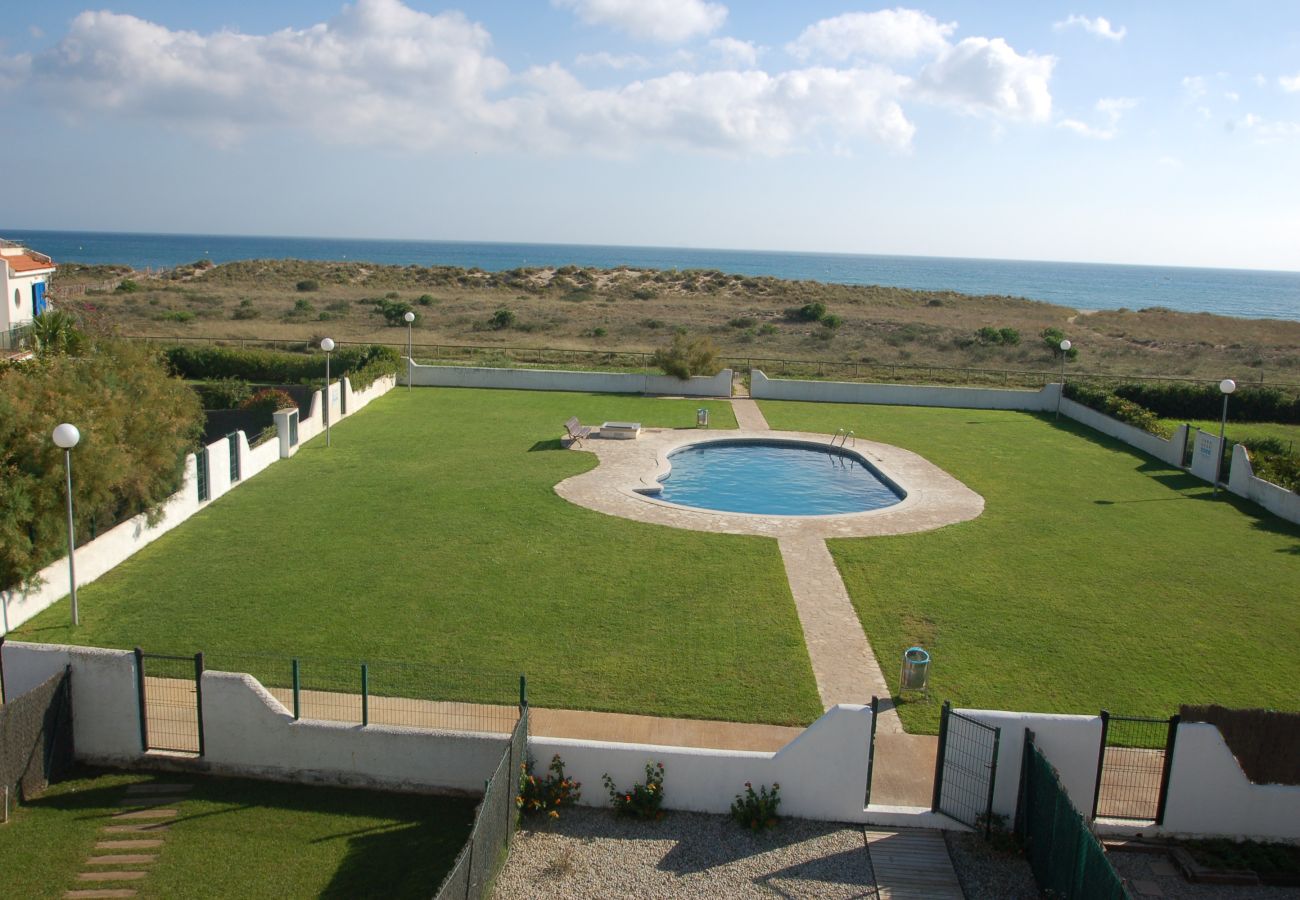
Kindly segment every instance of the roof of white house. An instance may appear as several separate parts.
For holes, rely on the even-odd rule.
[[[28,249],[19,244],[5,240],[0,240],[0,257],[8,266],[11,274],[20,275],[56,270],[57,266],[49,256]]]

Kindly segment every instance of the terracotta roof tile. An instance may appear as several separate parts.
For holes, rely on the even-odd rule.
[[[10,269],[16,273],[20,273],[44,270],[54,270],[57,266],[51,261],[43,261],[27,254],[0,257],[9,265]]]

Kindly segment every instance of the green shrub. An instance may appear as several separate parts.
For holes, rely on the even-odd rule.
[[[305,279],[297,282],[296,286],[296,290],[300,292],[317,292],[320,288],[320,283],[315,279]]]
[[[133,293],[141,290],[139,283],[131,279],[123,279],[113,291],[120,294]]]
[[[1053,358],[1060,359],[1062,355],[1060,344],[1065,339],[1065,335],[1060,329],[1053,327],[1047,327],[1040,333],[1043,343],[1051,351]],[[1072,346],[1064,355],[1067,359],[1072,360],[1077,359],[1079,348]]]
[[[191,311],[187,310],[165,310],[157,316],[160,321],[169,321],[181,323],[186,323],[191,321],[195,318],[195,314]]]
[[[1284,445],[1282,441],[1276,438],[1260,438],[1249,443],[1248,448],[1253,471],[1256,476],[1291,491],[1300,492],[1300,454],[1296,454],[1290,446]]]
[[[295,300],[293,307],[293,311],[299,313],[307,313],[316,311],[316,307],[310,301],[305,298],[299,298]]]
[[[562,759],[557,753],[548,767],[550,774],[539,778],[533,774],[534,760],[530,755],[521,767],[519,788],[516,798],[516,806],[523,815],[545,815],[551,819],[559,819],[559,809],[575,806],[581,796],[581,783],[566,776]]]
[[[286,384],[307,383],[324,379],[325,355],[217,347],[176,346],[164,351],[164,355],[174,373],[189,380],[208,380],[224,378],[238,378],[249,382]],[[370,384],[375,378],[398,370],[399,353],[394,348],[377,345],[359,345],[337,348],[331,356],[331,375],[348,376],[354,389]]]
[[[790,320],[813,322],[819,321],[826,315],[827,311],[825,304],[818,301],[806,304],[801,307],[785,309],[785,316]]]
[[[204,382],[196,387],[206,409],[237,409],[252,396],[252,389],[248,382],[237,378],[223,378]]]
[[[761,336],[769,336],[777,333],[778,329],[776,325],[770,322],[768,323],[764,323],[758,330],[758,334]]]
[[[621,816],[645,819],[662,819],[664,815],[662,807],[664,793],[663,789],[664,769],[663,763],[647,763],[645,767],[645,783],[636,783],[626,791],[618,789],[608,773],[603,774],[602,779],[609,793],[615,812]]]
[[[1021,338],[1019,331],[1017,329],[1009,327],[1004,327],[999,330],[1000,339],[1002,344],[1010,346],[1014,346],[1019,345]]]
[[[694,375],[715,375],[719,368],[716,360],[717,350],[711,339],[707,337],[697,337],[689,340],[684,333],[675,333],[671,346],[657,349],[652,356],[651,364],[661,369],[665,374],[684,380]]]
[[[780,783],[774,783],[770,791],[764,784],[756,793],[750,782],[745,782],[745,794],[737,794],[731,808],[731,816],[741,827],[756,831],[766,828],[773,828],[778,824],[779,818],[777,812],[780,802]]]
[[[239,320],[249,320],[257,318],[262,315],[262,310],[242,304],[232,312],[232,319]]]
[[[843,322],[842,318],[834,314],[827,314],[820,319],[820,323],[826,328],[832,331],[839,328]]]
[[[1020,344],[1020,335],[1018,330],[1009,327],[1005,328],[996,328],[989,326],[984,326],[977,331],[975,337],[981,343],[1014,346]],[[1058,342],[1058,353],[1059,351],[1059,340]]]
[[[1164,418],[1195,420],[1200,419],[1217,420],[1222,414],[1223,396],[1217,384],[1206,384],[1182,382],[1129,382],[1115,386],[1114,393],[1152,410]],[[1229,398],[1229,413],[1231,420],[1239,422],[1273,422],[1300,424],[1300,393],[1285,394],[1277,388],[1241,386]]]
[[[632,292],[633,298],[641,300],[650,300],[658,297],[658,292],[650,288],[638,288]]]
[[[730,327],[738,329],[746,329],[755,327],[757,324],[757,319],[753,317],[748,316],[733,318],[727,323]]]
[[[240,404],[239,409],[258,413],[269,416],[280,409],[297,408],[297,402],[286,392],[277,388],[265,388],[258,391]]]
[[[392,299],[397,295],[393,295],[373,302],[377,310],[384,318],[387,326],[405,326],[405,314],[414,311],[412,305],[406,302]]]
[[[502,330],[510,328],[516,324],[517,320],[516,314],[508,308],[502,307],[495,311],[488,321],[488,326],[493,330]]]
[[[1119,396],[1105,389],[1077,382],[1070,382],[1065,385],[1064,393],[1066,397],[1121,421],[1139,428],[1149,433],[1166,439],[1171,436],[1171,429],[1161,421],[1161,417],[1137,403]]]
[[[417,303],[422,306],[432,306],[436,301],[432,295],[426,293],[421,295],[417,300]]]

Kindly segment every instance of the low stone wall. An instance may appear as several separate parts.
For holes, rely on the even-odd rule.
[[[1294,523],[1300,523],[1300,493],[1291,491],[1255,476],[1247,448],[1238,443],[1234,448],[1228,490],[1261,506],[1278,517]]]
[[[621,373],[441,366],[414,364],[411,368],[412,385],[502,389],[711,397],[731,397],[732,370],[726,369],[711,377],[697,376],[684,381],[670,376]]]
[[[953,408],[1040,411],[1055,409],[1060,389],[1059,385],[1048,385],[1038,391],[979,388],[821,381],[770,378],[755,368],[751,372],[750,395],[755,399],[941,407]]]
[[[209,497],[204,502],[198,499],[196,454],[186,456],[182,485],[163,505],[160,520],[151,526],[143,513],[117,525],[76,549],[75,561],[78,586],[92,582],[235,487],[262,471],[281,457],[280,442],[271,439],[253,450],[249,448],[247,437],[242,431],[237,433],[240,452],[240,481],[232,483],[230,475],[230,445],[226,437],[207,445]],[[0,634],[6,634],[69,594],[68,561],[63,557],[39,571],[35,589],[0,591]],[[334,387],[335,393],[348,392],[348,417],[395,386],[395,377],[377,379],[367,390],[353,392],[345,380]],[[318,390],[312,400],[312,416],[299,424],[299,445],[324,430],[320,413],[321,399]]]

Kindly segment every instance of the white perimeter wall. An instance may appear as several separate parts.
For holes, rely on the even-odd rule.
[[[1234,448],[1228,488],[1231,492],[1258,504],[1277,516],[1293,523],[1300,523],[1300,493],[1293,492],[1255,476],[1247,448],[1238,443]]]
[[[1061,386],[1054,384],[1048,385],[1037,391],[979,388],[817,381],[769,378],[760,370],[754,368],[751,372],[750,394],[753,399],[791,400],[814,402],[829,402],[1031,411],[1055,410]]]
[[[202,676],[205,755],[195,763],[205,771],[289,781],[338,784],[418,791],[448,790],[481,793],[508,744],[502,736],[303,720],[298,721],[251,676],[211,671]],[[134,653],[126,651],[5,642],[2,655],[7,699],[19,696],[70,664],[72,671],[74,742],[77,759],[84,762],[122,766],[157,764],[158,759],[142,752]]]
[[[75,562],[78,587],[92,582],[238,485],[230,483],[229,444],[225,437],[207,446],[209,461],[209,501],[199,502],[197,488],[197,462],[194,454],[187,454],[181,488],[161,505],[161,519],[151,527],[144,513],[119,524],[76,549]],[[37,577],[38,586],[28,592],[21,589],[0,591],[0,634],[6,634],[69,594],[68,559],[63,557],[40,571]],[[241,431],[238,438],[241,454],[241,484],[280,458],[279,441],[271,440],[250,451],[246,435]],[[349,416],[395,386],[395,377],[389,376],[377,380],[364,391],[352,392],[346,382],[336,389],[348,391]],[[299,424],[299,445],[323,430],[319,390],[313,398],[311,419]],[[73,481],[76,477],[76,453],[73,458]]]
[[[1068,398],[1062,398],[1061,403],[1061,413],[1069,418],[1123,442],[1150,455],[1172,467],[1182,468],[1188,429],[1186,424],[1178,426],[1171,439],[1166,440],[1127,423],[1115,419]]]
[[[1213,483],[1219,473],[1218,463],[1222,450],[1222,445],[1219,436],[1196,429],[1194,437],[1194,443],[1190,469],[1193,475],[1206,481]]]
[[[413,386],[432,386],[607,393],[632,393],[681,396],[731,397],[732,369],[725,369],[711,377],[696,376],[684,381],[670,376],[621,373],[438,366],[416,364],[411,366]]]

